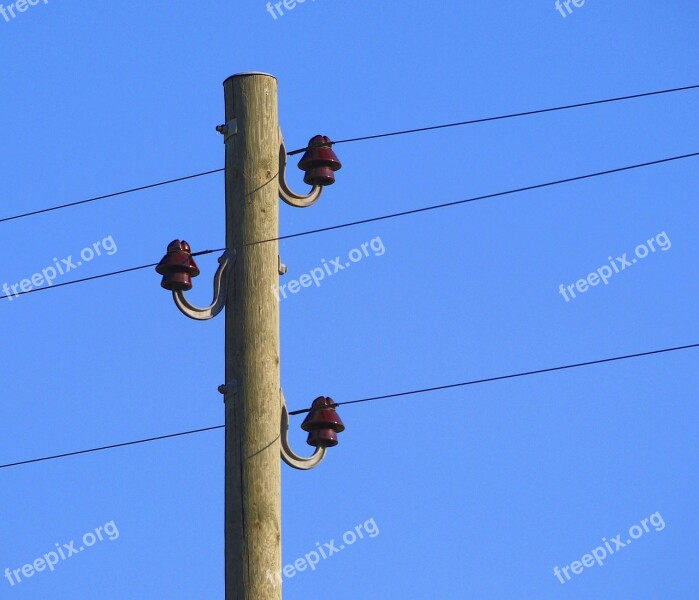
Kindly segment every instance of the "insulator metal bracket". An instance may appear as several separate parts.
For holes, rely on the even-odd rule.
[[[320,198],[323,190],[323,186],[313,186],[311,192],[306,195],[301,195],[297,194],[291,190],[286,180],[287,154],[282,134],[280,128],[279,135],[280,142],[279,165],[279,196],[285,203],[295,207],[302,208],[308,207],[317,202]]]
[[[235,256],[229,261],[227,250],[218,260],[219,266],[214,277],[214,296],[211,305],[205,308],[199,308],[191,304],[187,299],[183,291],[173,291],[173,299],[178,309],[186,316],[195,320],[208,320],[218,315],[225,306],[227,293],[226,276],[226,271],[228,267],[233,265]]]
[[[309,457],[302,457],[296,454],[290,446],[288,437],[289,423],[289,414],[283,393],[280,389],[281,401],[281,429],[280,433],[281,447],[281,458],[286,464],[295,469],[302,470],[309,470],[319,465],[325,457],[326,453],[326,448],[320,447],[316,448],[314,454]]]

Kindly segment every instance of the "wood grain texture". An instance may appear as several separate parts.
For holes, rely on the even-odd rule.
[[[279,152],[277,80],[263,73],[232,76],[224,84],[227,122],[237,118],[237,133],[226,142],[226,222],[227,248],[236,250],[235,267],[229,274],[229,295],[226,306],[226,383],[236,381],[237,391],[226,394],[225,504],[226,600],[281,600],[282,587],[277,576],[281,568],[281,520],[280,407],[279,304],[272,287],[278,285],[278,242],[272,242],[250,246],[244,244],[278,237],[278,158]]]

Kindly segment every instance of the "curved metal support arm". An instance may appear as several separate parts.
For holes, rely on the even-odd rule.
[[[293,468],[300,470],[309,470],[320,464],[325,457],[326,452],[326,448],[317,448],[313,455],[309,457],[302,457],[296,454],[290,447],[288,438],[289,420],[289,415],[285,399],[282,392],[281,396],[282,400],[281,429],[281,458],[285,463]]]
[[[292,191],[288,185],[286,178],[287,155],[283,138],[280,130],[279,179],[279,196],[284,202],[292,206],[302,208],[308,207],[312,205],[320,199],[323,190],[323,186],[314,186],[309,194],[305,195],[299,195]]]
[[[199,308],[193,305],[187,300],[183,291],[173,291],[173,298],[178,309],[186,316],[192,319],[199,320],[208,320],[218,315],[225,306],[227,290],[225,272],[229,265],[229,261],[227,252],[225,252],[219,259],[219,266],[214,277],[214,297],[211,305],[205,308]]]

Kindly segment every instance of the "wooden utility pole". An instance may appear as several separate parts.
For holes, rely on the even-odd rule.
[[[224,81],[226,124],[224,133],[226,141],[225,177],[226,209],[226,247],[234,268],[227,270],[225,341],[225,579],[226,600],[281,600],[282,594],[279,576],[281,565],[280,358],[278,299],[272,291],[279,283],[278,242],[254,243],[278,237],[279,161],[280,138],[278,120],[277,79],[264,73],[241,73]]]
[[[226,252],[219,259],[219,267],[214,278],[214,298],[210,306],[200,308],[190,303],[185,295],[199,271],[187,241],[173,240],[155,270],[163,277],[160,285],[171,292],[177,308],[190,319],[209,320],[225,309],[225,383],[219,387],[225,401],[225,600],[282,600],[281,546],[281,460],[295,469],[306,470],[316,467],[324,459],[327,448],[337,445],[337,434],[345,429],[331,398],[316,397],[301,428],[309,433],[308,444],[316,448],[312,456],[296,455],[287,440],[289,414],[280,387],[279,301],[278,278],[285,270],[278,257],[278,200],[299,208],[309,207],[319,199],[324,188],[335,181],[334,173],[342,166],[332,149],[331,139],[317,134],[311,140],[298,166],[305,172],[304,182],[312,186],[308,194],[295,194],[285,181],[286,153],[279,127],[277,80],[266,73],[240,73],[224,81],[226,123],[215,128],[224,135],[225,147]]]

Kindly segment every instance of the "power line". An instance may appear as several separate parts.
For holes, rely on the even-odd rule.
[[[505,380],[558,371],[624,360],[688,349],[699,348],[699,343],[675,347],[615,357],[584,362],[506,375],[446,385],[415,390],[336,403],[335,406],[339,406],[363,403],[432,392],[462,387],[484,383]],[[297,415],[310,412],[310,408],[289,412],[290,415]]]
[[[3,218],[0,218],[0,223],[36,215],[75,206],[115,197],[158,187],[193,179],[224,171],[225,169],[221,168],[160,182],[129,189],[104,195],[64,204],[21,214]]]
[[[51,286],[32,289],[27,291],[20,291],[14,294],[0,296],[0,300],[9,298],[11,302],[13,298],[31,293],[43,291],[84,282],[108,277],[150,268],[156,267],[159,263],[150,263],[152,264],[143,265],[84,278],[56,284],[52,284]],[[198,252],[192,254],[192,256],[196,256],[208,254],[219,251],[220,250],[207,250]]]
[[[593,101],[523,112],[426,127],[345,139],[332,142],[332,145],[375,139],[454,127],[546,113],[627,100],[691,90],[699,88],[699,84],[693,85]],[[203,172],[120,191],[38,210],[3,218],[0,218],[1,223],[71,207],[163,186],[209,175],[216,173],[224,172],[226,168],[221,168]],[[306,151],[307,147],[286,153],[291,156]]]
[[[458,122],[392,132],[345,139],[332,142],[328,145],[334,145],[396,136],[455,127],[540,114],[622,101],[695,89],[699,88],[699,84],[668,89],[587,102],[509,114],[499,116],[476,119]],[[295,155],[310,149],[306,147],[286,153],[290,155]]]
[[[0,469],[5,468],[36,463],[51,460],[69,457],[84,454],[97,452],[106,450],[157,441],[179,437],[224,428],[224,424],[205,428],[148,438],[89,449],[67,453],[49,456],[12,463],[0,465]]]
[[[48,287],[35,288],[27,291],[20,291],[15,294],[12,294],[0,296],[0,300],[9,298],[11,302],[16,297],[31,293],[43,291],[93,280],[112,276],[135,271],[157,266],[158,262],[152,264],[129,268],[117,271],[102,274],[62,283],[54,284]]]
[[[523,377],[552,372],[589,366],[683,350],[699,348],[699,343],[602,359],[553,367],[470,381],[402,392],[336,403],[335,406],[341,406],[390,399],[412,395],[422,394],[479,384]],[[225,428],[224,424],[206,428],[187,431],[94,448],[0,465],[0,469],[63,458],[111,449],[157,441]],[[290,412],[289,415],[297,415],[310,412],[309,408]]]
[[[424,207],[346,223],[277,237],[249,243],[248,245],[253,245],[290,239],[359,225],[455,206],[482,200],[491,199],[504,196],[563,184],[646,167],[685,159],[699,156],[699,152],[692,153],[628,166],[554,181],[470,198],[461,200]],[[62,283],[18,293],[16,295],[20,295],[42,291],[92,280],[144,269],[157,266],[157,262],[145,265]],[[225,247],[193,253],[193,256],[225,251]],[[0,300],[12,297],[13,295],[0,296]]]
[[[441,204],[433,205],[425,207],[346,223],[282,236],[250,243],[251,245],[289,239],[324,232],[345,228],[363,224],[425,212],[487,199],[492,199],[497,197],[559,185],[592,178],[641,168],[699,156],[699,152],[687,154],[628,166],[539,184],[504,191]]]

